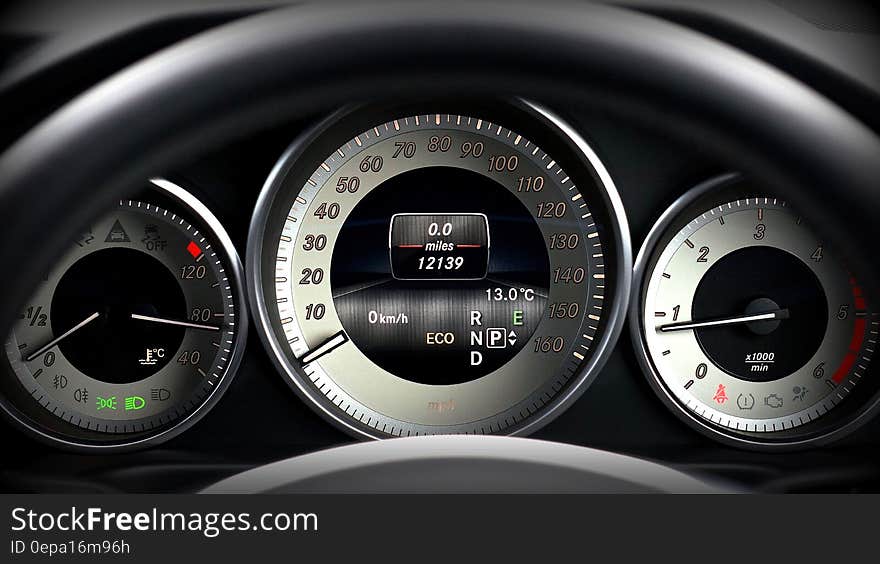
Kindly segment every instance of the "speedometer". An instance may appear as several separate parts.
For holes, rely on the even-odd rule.
[[[613,184],[595,154],[557,118],[532,108],[512,107],[503,113],[409,113],[362,110],[333,118],[296,143],[281,160],[263,190],[252,227],[248,253],[254,279],[252,300],[262,320],[264,340],[297,391],[329,418],[356,435],[375,437],[444,433],[520,433],[534,428],[582,391],[608,354],[608,343],[618,335],[629,284],[628,234]],[[525,124],[541,141],[509,127],[505,119]]]

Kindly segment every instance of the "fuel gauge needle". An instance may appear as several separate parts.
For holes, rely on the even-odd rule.
[[[99,312],[94,312],[82,321],[34,352],[25,357],[24,361],[29,362],[38,357],[62,341],[94,320],[99,316]]]
[[[300,359],[301,363],[304,365],[310,363],[327,354],[344,344],[349,340],[344,331],[340,331],[324,341],[313,349],[305,353]]]

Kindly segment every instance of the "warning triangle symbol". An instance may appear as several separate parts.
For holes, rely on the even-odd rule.
[[[112,226],[105,240],[106,243],[113,243],[130,242],[130,239],[121,224],[119,220],[117,219]]]

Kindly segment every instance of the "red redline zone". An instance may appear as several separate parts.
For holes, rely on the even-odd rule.
[[[848,351],[840,365],[832,377],[833,382],[839,385],[850,372],[857,359],[857,356],[863,344],[867,324],[865,318],[856,318],[854,324]],[[864,310],[866,306],[861,287],[856,284],[854,279],[851,279],[852,291],[855,301],[856,310]]]

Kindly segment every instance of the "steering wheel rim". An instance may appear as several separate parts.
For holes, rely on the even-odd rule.
[[[204,489],[201,493],[213,494],[382,493],[579,493],[686,493],[699,494],[736,493],[737,489],[728,484],[708,482],[666,466],[635,457],[579,446],[525,438],[476,435],[434,435],[391,439],[336,447],[263,465],[226,478]]]
[[[54,113],[0,157],[0,224],[15,241],[41,241],[39,246],[29,246],[25,262],[21,247],[10,243],[0,247],[0,264],[15,265],[17,275],[3,279],[4,300],[0,301],[0,325],[8,330],[17,311],[44,270],[74,234],[116,196],[187,154],[220,144],[281,119],[310,114],[347,101],[374,96],[393,84],[395,96],[509,94],[564,103],[575,100],[650,115],[655,112],[676,117],[682,132],[700,135],[724,154],[738,154],[740,167],[767,182],[810,217],[823,217],[818,230],[834,235],[850,264],[863,273],[867,287],[879,287],[877,269],[860,243],[879,239],[880,199],[873,198],[876,179],[880,177],[880,140],[874,132],[809,87],[739,51],[684,28],[624,8],[553,1],[536,5],[482,1],[442,6],[387,1],[380,4],[306,4],[245,18],[172,46],[107,79]],[[829,199],[828,186],[838,188]]]

